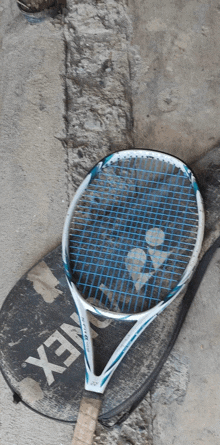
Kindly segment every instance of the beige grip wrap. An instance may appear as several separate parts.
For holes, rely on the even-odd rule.
[[[73,440],[71,445],[92,445],[93,437],[95,430],[99,412],[101,404],[101,399],[97,398],[91,398],[83,397],[81,401],[76,427],[75,427]]]

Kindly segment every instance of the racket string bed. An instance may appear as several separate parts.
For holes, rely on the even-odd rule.
[[[73,271],[79,275],[77,285],[80,292],[89,298],[93,298],[93,304],[102,305],[105,299],[105,306],[128,312],[134,310],[139,312],[151,307],[163,298],[164,294],[171,285],[175,287],[190,257],[195,240],[192,231],[192,225],[195,224],[195,235],[197,230],[196,205],[192,206],[192,188],[183,172],[165,162],[150,159],[150,169],[138,168],[135,164],[135,160],[122,160],[122,165],[104,170],[91,182],[88,193],[84,194],[83,199],[77,204],[76,213],[77,225],[71,236],[70,254]],[[173,261],[166,271],[167,277],[160,270],[156,275],[147,252],[148,246],[144,240],[146,233],[151,227],[163,229],[167,234],[163,247],[170,250]],[[154,275],[153,282],[151,276],[147,285],[137,294],[131,277],[132,273],[128,272],[124,259],[129,250],[145,245],[148,273]],[[111,302],[100,289],[108,289],[111,294]],[[169,227],[174,225],[175,229],[170,237]],[[133,258],[135,269],[140,258]],[[144,159],[144,165],[149,164],[149,160]],[[116,179],[113,186],[112,182],[113,174]],[[77,249],[84,254],[77,255]],[[168,280],[168,287],[162,284]],[[141,304],[137,304],[140,298]],[[139,272],[144,274],[143,270]]]

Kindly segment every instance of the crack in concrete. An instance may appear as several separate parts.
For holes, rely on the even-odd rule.
[[[63,34],[63,38],[65,54],[65,58],[64,60],[65,66],[64,87],[64,107],[65,113],[64,117],[65,129],[65,140],[62,141],[63,146],[65,150],[66,157],[65,161],[66,165],[66,178],[67,184],[66,188],[67,200],[69,206],[70,204],[70,200],[71,200],[70,196],[69,187],[70,182],[69,173],[69,166],[68,145],[69,125],[68,117],[69,107],[68,87],[67,86],[67,67],[68,47],[64,33]]]
[[[65,18],[64,30],[65,52],[65,116],[66,134],[63,141],[66,145],[69,194],[72,194],[92,165],[110,152],[120,149],[130,148],[134,146],[133,129],[131,79],[129,52],[131,25],[123,2],[118,3],[114,1],[109,5],[105,0],[99,3],[87,2],[70,6],[69,13]]]
[[[150,390],[146,397],[148,400],[149,405],[150,409],[149,422],[148,435],[149,433],[149,444],[147,445],[154,445],[154,440],[153,442],[154,434],[154,420],[156,416],[157,415],[153,415],[153,408],[152,395],[152,391]]]

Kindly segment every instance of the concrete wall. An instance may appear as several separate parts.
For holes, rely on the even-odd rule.
[[[219,117],[220,97],[220,82],[219,73],[220,51],[218,43],[220,36],[219,22],[220,18],[220,9],[218,1],[208,2],[204,0],[196,1],[169,0],[148,2],[144,0],[129,0],[128,7],[133,26],[133,35],[130,43],[136,47],[136,68],[134,63],[133,89],[134,137],[136,147],[153,148],[174,154],[187,162],[197,159],[210,149],[219,144],[220,136],[220,121]]]

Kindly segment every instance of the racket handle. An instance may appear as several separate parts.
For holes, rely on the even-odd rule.
[[[93,393],[89,391],[86,396],[84,395],[81,401],[77,422],[75,427],[73,439],[71,445],[92,445],[95,430],[102,399],[102,394]]]

